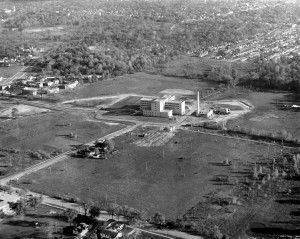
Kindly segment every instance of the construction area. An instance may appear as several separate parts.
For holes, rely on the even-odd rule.
[[[62,102],[61,105],[71,105],[74,107],[85,107],[97,109],[99,110],[97,118],[102,118],[122,120],[127,120],[136,122],[151,123],[164,123],[173,125],[175,120],[175,124],[196,124],[205,121],[211,120],[217,122],[227,121],[248,113],[253,107],[247,100],[223,100],[209,101],[201,100],[198,92],[178,90],[179,89],[169,89],[161,92],[157,95],[121,94],[115,95],[86,98]],[[164,120],[163,118],[172,119],[169,122]],[[164,93],[171,93],[167,95]]]

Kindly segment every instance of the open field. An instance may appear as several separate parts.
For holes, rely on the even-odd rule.
[[[47,206],[41,205],[35,209],[29,208],[24,216],[19,216],[9,217],[5,219],[0,222],[0,238],[7,239],[29,238],[44,239],[49,238],[43,226],[36,228],[34,227],[34,223],[37,222],[41,223],[43,225],[48,225],[54,229],[55,232],[56,229],[58,230],[69,225],[70,224],[57,214],[63,212],[60,210],[51,208]],[[56,235],[55,233],[52,235]]]
[[[6,101],[0,101],[0,111],[1,113],[4,109],[5,110],[10,107],[14,105],[14,104],[11,103]]]
[[[216,60],[205,57],[201,58],[195,57],[183,56],[176,60],[166,63],[156,70],[163,75],[182,77],[195,77],[204,78],[211,72],[212,68],[227,67],[227,66],[234,67],[237,69],[239,75],[241,76],[247,73],[251,68],[251,63],[244,63],[232,62],[224,60]]]
[[[247,114],[242,117],[234,119],[228,122],[228,124],[233,126],[237,125],[241,127],[246,127],[250,129],[255,128],[259,130],[278,131],[285,129],[289,133],[296,137],[300,137],[300,125],[299,121],[300,117],[300,110],[293,110],[290,108],[285,108],[284,105],[300,104],[300,99],[297,95],[288,93],[272,92],[243,92],[237,93],[237,91],[230,91],[225,94],[218,96],[212,99],[219,99],[242,98],[246,99],[253,104],[254,108],[251,112]]]
[[[85,115],[57,112],[53,113],[50,113],[37,116],[24,117],[9,121],[3,122],[0,129],[0,147],[7,148],[13,148],[25,150],[44,150],[48,152],[52,152],[71,149],[75,146],[98,138],[115,131],[124,127],[122,124],[114,125],[109,125],[101,122],[93,121],[89,121]],[[78,138],[72,138],[68,136],[71,132],[78,135]]]
[[[114,98],[96,99],[91,99],[87,98],[89,99],[84,99],[72,101],[69,103],[67,104],[71,104],[76,107],[92,107],[92,108],[96,107],[98,108],[107,107],[113,103],[115,99]]]
[[[45,169],[27,176],[23,179],[33,179],[39,182],[27,186],[31,190],[53,195],[62,195],[66,194],[83,199],[91,199],[95,201],[104,199],[107,192],[108,200],[142,209],[148,210],[151,215],[156,211],[160,211],[166,214],[168,218],[174,219],[182,215],[190,208],[203,200],[203,196],[213,191],[220,190],[226,195],[231,195],[233,188],[233,184],[221,184],[214,179],[218,176],[229,175],[232,180],[245,176],[245,171],[257,160],[264,157],[265,146],[257,144],[245,142],[236,143],[236,141],[191,132],[179,131],[167,142],[159,146],[141,147],[135,144],[142,139],[133,133],[120,136],[114,140],[118,151],[106,161],[72,158],[52,166],[50,171]],[[224,166],[223,162],[226,158],[233,161],[235,166],[235,173],[232,173],[232,167]],[[270,154],[274,153],[280,149],[270,147]],[[137,132],[147,132],[147,128],[141,128]],[[153,128],[149,129],[153,133]]]
[[[143,97],[137,96],[130,96],[126,98],[117,102],[109,107],[109,108],[116,109],[121,109],[130,108],[139,109],[140,105],[140,99]]]
[[[25,67],[22,66],[12,66],[8,67],[0,67],[0,79],[1,77],[6,78],[10,78],[12,77],[17,73]],[[0,82],[1,84],[1,80]]]
[[[0,112],[0,118],[7,118],[11,117],[12,113],[12,109],[17,109],[17,115],[20,116],[27,116],[34,115],[42,113],[46,113],[50,111],[49,110],[35,107],[26,105],[18,104],[19,105],[14,105],[1,111]]]
[[[141,72],[141,73],[130,74],[110,80],[97,82],[90,85],[82,85],[75,89],[77,90],[68,91],[60,95],[56,95],[57,98],[62,101],[106,95],[110,95],[125,94],[130,93],[150,95],[155,95],[164,90],[172,88],[175,89],[180,89],[194,91],[201,90],[209,88],[216,86],[216,82],[211,82],[203,81],[195,79],[191,79],[172,77],[165,77],[165,76],[149,74]]]

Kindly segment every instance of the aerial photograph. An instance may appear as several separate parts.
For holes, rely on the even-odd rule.
[[[300,238],[300,0],[0,0],[0,239],[257,239],[264,238],[289,239]]]

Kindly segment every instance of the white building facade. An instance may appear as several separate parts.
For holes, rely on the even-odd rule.
[[[142,111],[144,116],[157,117],[162,117],[167,118],[171,117],[176,114],[179,115],[184,115],[185,113],[185,101],[177,101],[175,100],[175,96],[162,96],[164,97],[152,99],[154,98],[142,98],[140,101],[140,108]]]

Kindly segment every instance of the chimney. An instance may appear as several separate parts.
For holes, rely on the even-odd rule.
[[[196,116],[199,116],[200,110],[200,103],[199,90],[197,93],[197,111]]]

